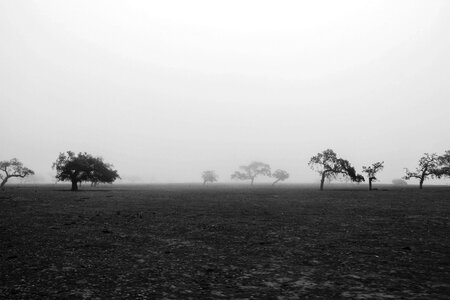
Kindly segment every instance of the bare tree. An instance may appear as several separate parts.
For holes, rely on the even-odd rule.
[[[16,158],[14,158],[8,161],[0,161],[0,169],[3,173],[4,174],[0,173],[0,178],[1,182],[0,187],[3,187],[7,182],[10,178],[16,177],[23,178],[29,175],[34,175],[34,171],[23,166],[22,162],[21,162]]]
[[[218,175],[214,172],[216,171],[211,170],[207,170],[202,173],[203,184],[206,185],[207,182],[211,182],[212,183],[217,181],[218,179]]]
[[[240,166],[241,171],[237,171],[231,175],[232,180],[233,179],[244,180],[249,180],[251,181],[251,185],[253,185],[254,181],[255,178],[260,175],[263,176],[271,176],[271,169],[269,165],[261,162],[253,162],[246,166]]]
[[[320,190],[323,190],[324,182],[326,178],[330,180],[337,177],[339,175],[350,178],[352,181],[359,182],[364,181],[364,176],[357,174],[355,170],[347,160],[340,158],[338,158],[336,153],[331,149],[327,149],[311,158],[308,164],[311,168],[316,171],[321,175]]]
[[[272,177],[277,179],[271,184],[274,185],[280,181],[283,181],[289,178],[289,173],[287,171],[279,169],[277,169],[274,173],[273,171]]]
[[[364,166],[362,167],[363,171],[362,172],[366,173],[369,181],[369,190],[372,190],[372,181],[378,180],[377,179],[375,175],[384,168],[384,162],[377,162],[375,163],[374,163],[370,166]]]
[[[419,179],[419,188],[422,189],[424,180],[428,177],[434,178],[436,177],[440,177],[442,174],[439,169],[439,158],[436,153],[428,154],[430,153],[425,153],[419,160],[419,165],[414,172],[409,171],[409,169],[405,168],[406,175],[402,179],[408,180],[412,178],[416,178]]]

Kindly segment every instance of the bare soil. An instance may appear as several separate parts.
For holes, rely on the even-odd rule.
[[[249,187],[168,185],[164,186],[108,186],[74,192],[66,191],[69,186],[10,186],[0,194],[0,298],[11,299],[124,299],[351,299],[450,299],[450,187],[429,187],[424,189],[387,187],[371,192],[356,187],[346,188],[333,187],[321,192],[314,186]]]

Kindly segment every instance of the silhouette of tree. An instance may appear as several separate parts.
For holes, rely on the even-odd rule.
[[[272,177],[277,179],[271,184],[274,185],[280,181],[283,181],[289,178],[289,173],[287,171],[279,169],[277,169],[274,173],[273,171]]]
[[[29,175],[33,175],[34,173],[35,172],[28,168],[23,166],[23,163],[18,160],[17,158],[14,158],[8,161],[0,161],[0,171],[4,172],[0,174],[0,178],[1,182],[0,187],[3,187],[7,182],[10,178],[16,177],[23,178]]]
[[[443,176],[450,177],[450,150],[447,150],[443,155],[439,156],[439,172],[440,174],[438,175]]]
[[[53,163],[52,168],[57,170],[56,177],[58,181],[70,181],[72,185],[71,191],[78,191],[78,184],[84,181],[88,181],[95,185],[96,185],[100,182],[105,183],[111,183],[120,177],[111,164],[104,163],[102,157],[94,157],[86,152],[75,155],[75,153],[71,151],[67,151],[66,153],[60,153],[56,161]]]
[[[261,162],[253,162],[246,166],[240,166],[241,171],[237,171],[231,175],[232,180],[233,179],[244,180],[249,180],[251,181],[251,185],[253,185],[254,181],[255,178],[260,175],[263,176],[270,176],[271,174],[271,169],[269,165]]]
[[[439,168],[439,158],[436,153],[431,154],[427,153],[423,153],[425,154],[419,159],[419,165],[414,172],[409,171],[409,169],[405,168],[406,175],[402,179],[408,180],[412,178],[416,178],[419,179],[419,188],[422,189],[424,180],[428,177],[434,178],[437,177],[439,178],[442,174]]]
[[[211,170],[207,170],[202,173],[203,184],[205,185],[207,182],[211,182],[212,183],[217,181],[218,179],[218,175],[214,172],[216,171]]]
[[[374,163],[370,166],[362,166],[363,170],[362,172],[366,173],[369,181],[369,190],[372,190],[372,181],[378,180],[377,179],[375,175],[384,168],[384,162],[377,162],[375,163]]]
[[[355,170],[347,160],[340,158],[338,158],[336,153],[331,149],[327,149],[311,158],[308,164],[310,167],[321,175],[320,190],[323,190],[324,182],[326,178],[330,180],[337,177],[339,175],[350,178],[353,182],[359,182],[364,181],[364,176],[357,174]]]

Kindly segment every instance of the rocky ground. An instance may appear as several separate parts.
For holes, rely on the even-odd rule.
[[[419,189],[414,188],[396,189],[389,187],[370,192],[357,187],[331,189],[321,192],[316,187],[294,186],[267,187],[187,186],[109,186],[70,192],[66,186],[10,186],[0,194],[0,299],[37,299],[60,298],[85,299],[328,299],[450,299],[450,191],[448,187]]]

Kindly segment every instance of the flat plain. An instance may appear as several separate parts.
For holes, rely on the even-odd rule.
[[[260,186],[140,185],[117,185],[94,188],[84,187],[78,192],[70,192],[65,185],[12,185],[0,192],[0,298],[13,299],[262,299],[450,299],[450,187],[398,188],[387,185],[370,192],[361,187],[331,185],[324,191],[318,191],[316,186],[296,185]]]

